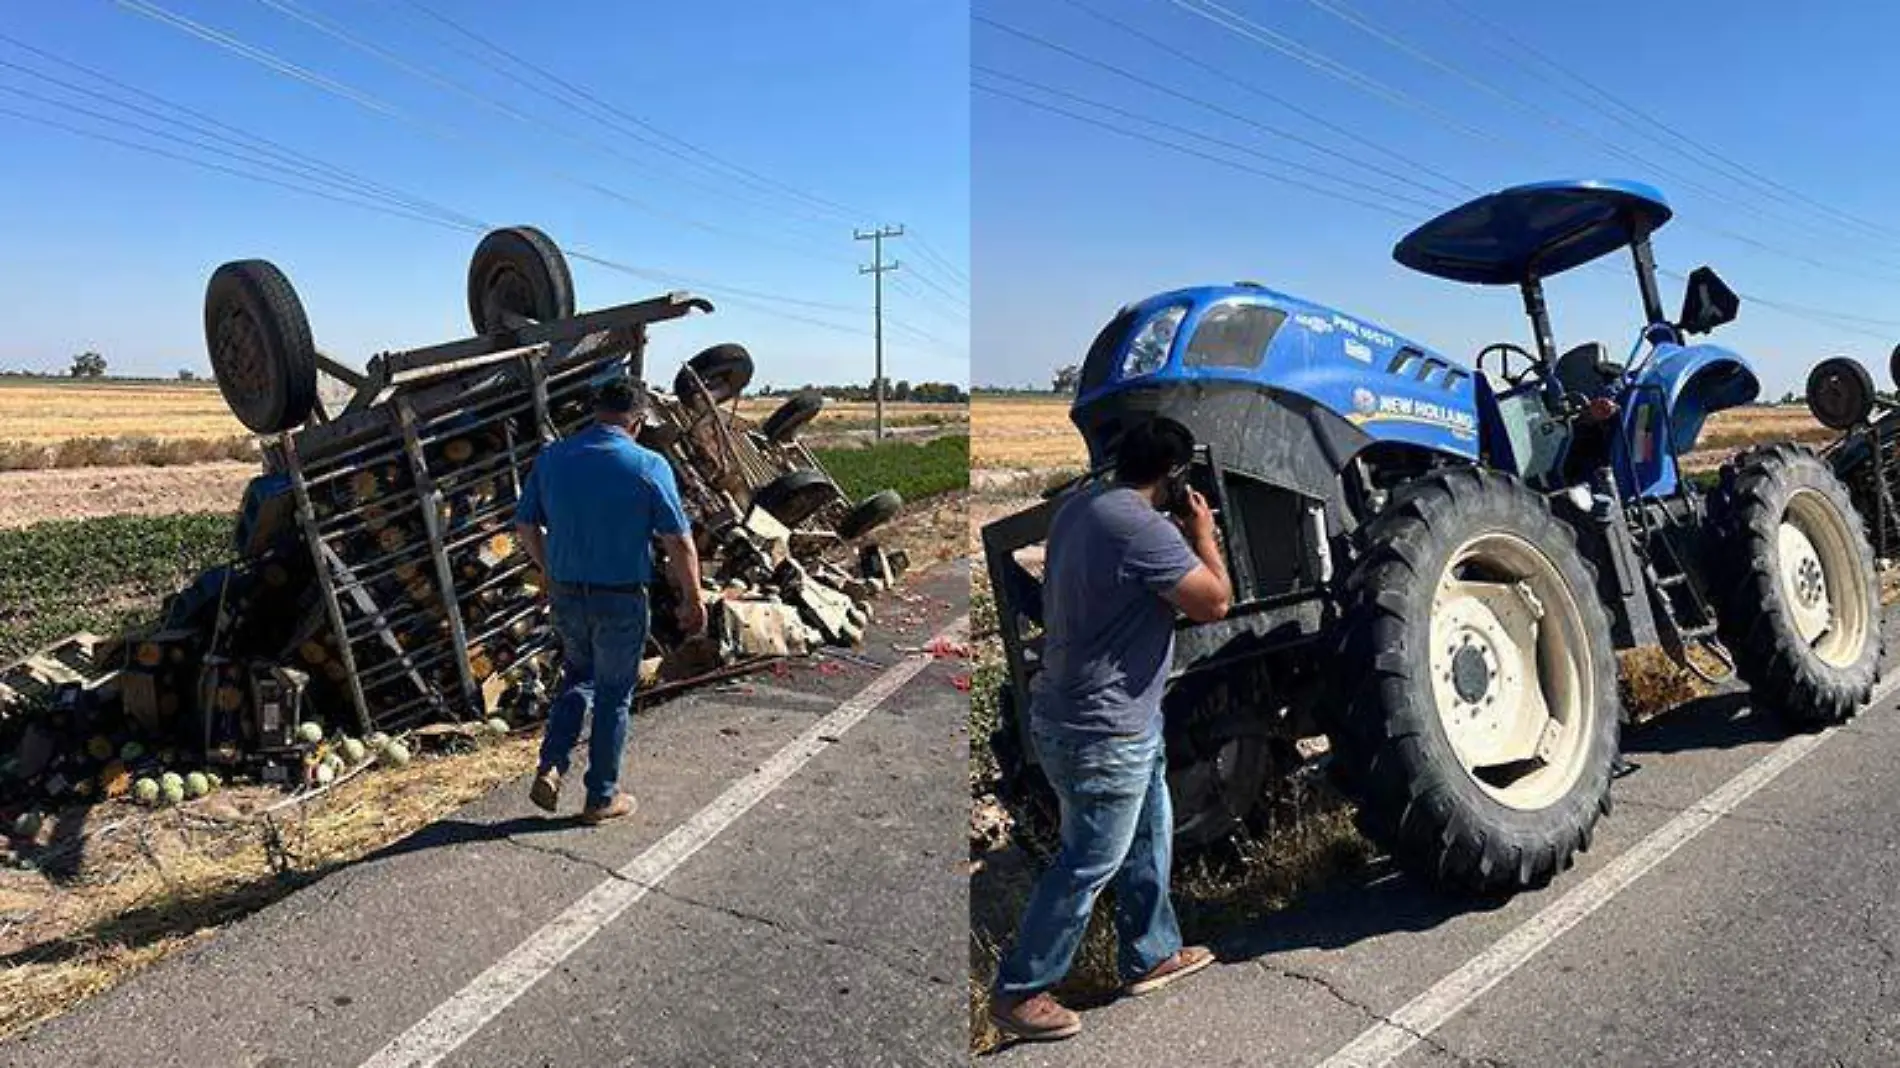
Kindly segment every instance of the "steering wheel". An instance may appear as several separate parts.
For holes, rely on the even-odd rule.
[[[1499,342],[1486,346],[1476,356],[1476,366],[1481,371],[1491,373],[1486,366],[1486,358],[1494,353],[1499,354],[1497,376],[1503,379],[1513,389],[1530,382],[1542,380],[1545,367],[1539,358],[1517,344],[1506,342]],[[1510,370],[1512,356],[1520,357],[1527,364],[1514,375]]]

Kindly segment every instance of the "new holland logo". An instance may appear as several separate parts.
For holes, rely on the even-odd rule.
[[[1379,408],[1379,397],[1372,391],[1364,387],[1356,387],[1352,393],[1352,401],[1355,411],[1364,414],[1371,414]]]
[[[1349,418],[1356,423],[1391,421],[1416,423],[1444,428],[1460,439],[1472,437],[1475,432],[1475,419],[1472,413],[1438,403],[1391,395],[1382,396],[1365,387],[1354,387],[1351,398],[1354,414]]]

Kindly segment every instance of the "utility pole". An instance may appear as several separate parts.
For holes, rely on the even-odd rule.
[[[871,274],[874,279],[874,312],[875,368],[874,387],[876,407],[874,438],[881,442],[884,436],[884,411],[885,389],[882,335],[882,274],[900,269],[901,263],[897,261],[885,263],[882,257],[882,241],[887,238],[904,236],[902,225],[882,226],[870,231],[854,230],[854,240],[873,242],[873,264],[859,267],[859,274]]]

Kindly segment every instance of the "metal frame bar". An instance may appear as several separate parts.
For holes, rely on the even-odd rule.
[[[337,636],[338,654],[342,660],[361,730],[367,734],[372,728],[367,701],[358,674],[353,653],[345,636],[345,623],[329,569],[329,561],[323,558],[329,548],[319,532],[303,471],[300,456],[291,435],[284,435],[283,450],[296,502],[297,516],[313,556],[313,563],[332,630]]]
[[[452,567],[443,540],[443,529],[438,507],[441,498],[434,486],[416,430],[416,416],[406,397],[397,397],[394,402],[415,485],[423,505],[422,518],[437,574],[439,592],[446,607],[457,604]],[[466,654],[468,646],[460,612],[451,610],[445,612],[455,646],[463,653],[455,658],[467,708],[479,707],[479,690]]]

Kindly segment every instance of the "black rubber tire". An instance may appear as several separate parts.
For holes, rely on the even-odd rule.
[[[1776,444],[1740,452],[1723,467],[1719,489],[1710,504],[1715,559],[1728,562],[1727,574],[1715,585],[1730,592],[1720,616],[1721,635],[1735,657],[1737,674],[1764,703],[1793,723],[1806,728],[1844,722],[1869,700],[1878,675],[1881,612],[1878,579],[1863,520],[1836,474],[1810,449],[1789,444]],[[1870,610],[1867,637],[1857,658],[1842,668],[1823,662],[1796,632],[1779,572],[1779,528],[1790,497],[1799,489],[1812,489],[1845,518]]]
[[[1413,482],[1364,532],[1362,558],[1346,582],[1337,669],[1341,682],[1332,734],[1339,778],[1358,802],[1359,828],[1414,876],[1443,888],[1482,893],[1508,892],[1545,884],[1589,844],[1598,817],[1609,812],[1611,769],[1618,753],[1619,695],[1608,619],[1571,528],[1556,518],[1542,498],[1506,474],[1462,467]],[[1566,793],[1540,810],[1515,809],[1492,797],[1460,763],[1433,704],[1429,654],[1433,592],[1455,552],[1473,537],[1492,532],[1513,534],[1540,550],[1569,589],[1580,612],[1594,694],[1581,771]]]
[[[207,286],[204,315],[207,350],[221,393],[238,420],[255,433],[270,434],[299,426],[310,416],[317,399],[316,349],[304,307],[285,276],[273,264],[262,260],[228,262],[215,270]]]
[[[839,498],[839,490],[821,471],[799,470],[782,475],[754,492],[751,504],[768,513],[788,527],[796,529],[827,505]]]
[[[801,391],[785,401],[761,424],[761,433],[769,440],[777,444],[787,444],[794,440],[801,429],[812,421],[823,409],[825,398],[817,391]]]
[[[494,307],[542,323],[574,316],[575,298],[571,273],[562,251],[543,231],[526,225],[494,230],[484,236],[471,258],[467,281],[467,297],[472,327],[480,336],[508,330],[498,318],[491,319],[489,296],[494,295]]]
[[[1830,429],[1845,431],[1866,422],[1874,407],[1874,386],[1870,373],[1857,361],[1847,357],[1834,357],[1820,362],[1812,368],[1806,381],[1804,395],[1807,406],[1817,420]]]
[[[674,390],[676,397],[685,400],[697,400],[703,383],[712,404],[720,404],[739,396],[752,379],[754,372],[754,363],[746,348],[735,343],[725,343],[709,347],[692,357],[676,376]]]
[[[887,489],[871,495],[856,504],[839,523],[836,529],[838,536],[847,540],[860,537],[895,518],[901,512],[904,501],[896,491]]]

